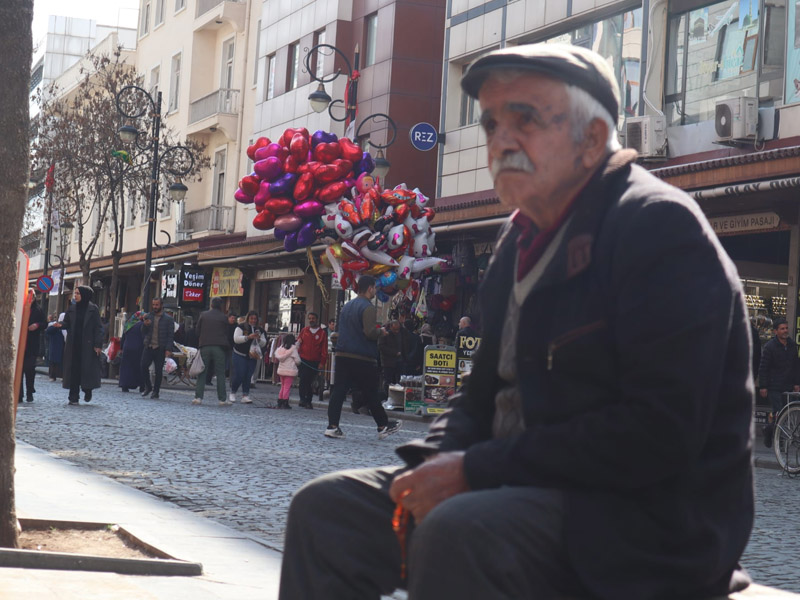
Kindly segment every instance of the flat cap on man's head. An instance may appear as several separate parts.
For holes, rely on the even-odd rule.
[[[596,53],[581,47],[565,44],[550,44],[540,43],[512,47],[491,51],[476,59],[470,66],[461,81],[462,88],[468,95],[477,98],[481,87],[489,75],[494,71],[501,69],[528,71],[552,77],[585,90],[608,110],[614,121],[618,118],[620,99],[619,87],[612,69],[603,57]]]

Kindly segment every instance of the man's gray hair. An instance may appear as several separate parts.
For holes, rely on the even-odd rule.
[[[218,296],[213,298],[212,297],[210,305],[212,309],[221,310],[222,310],[224,303],[223,299]]]
[[[595,119],[600,119],[606,123],[608,130],[608,136],[606,142],[606,149],[610,152],[615,152],[621,148],[617,134],[617,128],[606,108],[602,106],[600,102],[583,89],[569,84],[565,84],[570,103],[571,113],[570,120],[573,140],[576,144],[584,140],[587,126]]]

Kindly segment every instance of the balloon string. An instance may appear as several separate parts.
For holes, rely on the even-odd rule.
[[[326,305],[328,305],[330,301],[329,293],[322,280],[317,268],[317,266],[312,254],[311,247],[306,247],[307,254],[307,258],[311,266],[315,276],[317,285],[321,292],[323,303]]]

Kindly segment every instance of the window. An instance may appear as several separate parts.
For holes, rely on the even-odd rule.
[[[160,66],[156,66],[151,69],[150,74],[149,87],[149,91],[151,95],[154,99],[156,98],[159,90],[160,76]]]
[[[149,33],[150,11],[150,1],[148,0],[142,6],[141,12],[140,29],[140,36],[143,36]]]
[[[155,11],[155,21],[154,26],[158,26],[162,24],[164,20],[164,4],[165,0],[156,0]]]
[[[258,83],[259,66],[259,62],[258,58],[260,54],[261,27],[261,20],[258,21],[256,36],[256,50],[255,52],[256,60],[254,60],[254,65],[253,84],[255,87]]]
[[[170,89],[168,112],[172,112],[178,110],[179,97],[180,93],[180,81],[181,59],[181,55],[178,54],[172,57],[171,66]]]
[[[266,71],[265,92],[265,100],[271,100],[274,96],[275,70],[276,57],[274,54],[267,57],[266,64],[267,73]]]
[[[704,7],[670,15],[667,45],[665,111],[669,125],[681,125],[714,119],[717,99],[736,96],[756,96],[756,88],[759,22],[759,1],[722,0]]]
[[[324,54],[318,51],[311,57],[311,70],[317,78],[321,78],[324,72]],[[317,46],[325,43],[326,33],[324,29],[314,33],[313,46]]]
[[[214,164],[214,173],[212,195],[212,207],[219,207],[223,205],[225,196],[226,186],[225,181],[226,159],[227,150],[223,148],[215,153]],[[211,226],[212,230],[219,230],[223,229],[223,211],[218,208],[216,209],[212,208],[212,219]]]
[[[125,195],[125,201],[127,206],[127,210],[125,214],[125,223],[126,227],[131,227],[135,225],[136,219],[136,212],[137,214],[135,196],[132,195],[129,189]]]
[[[174,12],[177,12],[176,13],[185,8],[185,4],[186,0],[175,0],[175,5]]]
[[[461,102],[459,126],[466,126],[478,123],[480,116],[480,110],[475,99],[471,97],[462,90],[461,95]],[[469,65],[464,65],[462,68],[462,78],[465,73]]]
[[[220,88],[225,89],[231,89],[233,86],[235,47],[233,37],[232,38],[223,42],[221,62]]]
[[[162,187],[160,198],[160,216],[163,218],[167,218],[171,216],[172,201],[169,197],[169,187],[172,182],[170,181],[164,181]]]
[[[298,84],[300,56],[299,55],[299,42],[294,43],[289,45],[288,49],[287,72],[286,89],[291,90],[296,88]]]
[[[376,53],[378,17],[377,13],[373,13],[365,18],[364,25],[365,32],[364,37],[364,45],[363,62],[364,68],[375,63]]]

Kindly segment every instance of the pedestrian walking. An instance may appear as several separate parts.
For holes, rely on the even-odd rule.
[[[196,327],[198,338],[199,350],[206,370],[198,375],[196,384],[195,397],[191,403],[198,405],[202,403],[206,382],[206,373],[210,371],[214,373],[217,379],[216,386],[219,406],[232,405],[226,398],[225,363],[226,351],[229,347],[229,324],[228,319],[222,310],[223,306],[223,301],[221,297],[214,297],[211,301],[211,309],[200,314]]]
[[[61,329],[54,326],[58,321],[58,315],[53,313],[50,318],[45,332],[48,348],[48,375],[51,382],[55,382],[57,378],[62,378],[62,365],[65,340]]]
[[[101,387],[101,367],[99,357],[102,351],[102,329],[98,306],[92,302],[93,290],[87,286],[78,286],[73,293],[74,302],[69,308],[63,321],[55,324],[55,327],[68,331],[64,351],[62,386],[69,391],[68,399],[69,405],[79,405],[80,389],[84,391],[84,402],[92,401],[92,391]]]
[[[758,385],[761,398],[768,400],[771,408],[768,418],[768,423],[763,427],[764,443],[768,448],[772,445],[774,430],[774,418],[783,407],[785,403],[784,392],[800,391],[800,363],[797,346],[791,338],[787,321],[783,317],[774,319],[773,325],[774,337],[767,342],[762,349],[760,365],[758,371]]]
[[[406,466],[330,473],[306,485],[294,495],[288,516],[279,598],[369,598],[403,587],[414,600],[449,598],[721,598],[746,587],[750,579],[738,565],[753,526],[752,386],[747,308],[738,272],[696,202],[636,164],[637,152],[619,147],[620,88],[606,58],[577,45],[541,44],[511,46],[484,54],[470,65],[460,83],[467,97],[479,100],[489,170],[501,203],[513,212],[503,227],[479,290],[482,337],[467,387],[449,409],[432,423],[428,437],[397,448]]]
[[[153,399],[158,399],[162,382],[164,363],[167,357],[171,357],[174,341],[175,323],[173,318],[163,311],[163,299],[154,297],[151,302],[152,311],[144,315],[142,322],[143,347],[141,362],[141,377],[144,388],[141,393],[143,397],[148,395]],[[154,379],[151,384],[149,372],[151,363],[154,367]]]
[[[380,336],[387,334],[386,330],[377,326],[376,319],[376,308],[371,302],[376,293],[375,278],[364,274],[357,282],[358,295],[343,307],[339,317],[336,351],[336,375],[328,408],[328,425],[324,433],[325,437],[336,438],[346,437],[339,425],[343,403],[348,390],[352,388],[354,394],[361,393],[361,401],[369,410],[377,426],[379,439],[383,439],[401,428],[402,422],[389,420],[383,407],[378,398],[379,386],[377,359],[378,354],[377,341]]]
[[[136,388],[139,392],[144,392],[145,388],[141,365],[144,343],[142,315],[141,311],[137,311],[126,322],[121,340],[121,355],[118,385],[124,393]]]
[[[295,337],[291,334],[288,334],[283,337],[282,345],[275,350],[275,357],[277,361],[277,372],[280,378],[281,384],[277,409],[291,409],[289,402],[291,387],[295,378],[298,374],[298,367],[301,363],[301,358],[298,351]]]
[[[38,302],[34,299],[30,307],[27,329],[27,337],[24,355],[23,356],[23,378],[20,386],[19,401],[21,403],[23,399],[23,392],[26,402],[34,402],[35,382],[35,371],[37,358],[41,341],[41,333],[44,331],[46,323],[46,316],[39,306]]]
[[[300,331],[298,338],[299,354],[301,361],[299,368],[299,391],[300,399],[299,406],[308,409],[313,409],[313,381],[320,381],[320,375],[324,373],[327,364],[328,352],[328,332],[320,326],[318,313],[309,312],[307,316],[308,325]]]
[[[259,317],[257,311],[249,311],[246,318],[246,322],[236,326],[233,335],[231,386],[229,401],[233,404],[236,400],[236,394],[241,384],[242,390],[241,403],[246,404],[252,403],[250,396],[251,379],[258,363],[263,357],[263,349],[266,345],[266,338],[264,330],[258,325]]]

